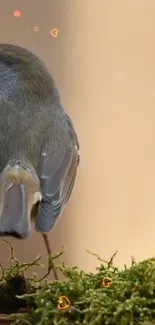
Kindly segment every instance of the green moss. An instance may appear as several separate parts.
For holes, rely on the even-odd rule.
[[[24,276],[24,272],[30,265],[39,265],[39,257],[31,263],[26,263],[20,264],[12,254],[12,266],[3,270],[0,284],[0,293],[1,313],[17,313],[20,308],[30,307],[30,312],[14,314],[14,324],[61,325],[79,325],[83,324],[88,325],[134,325],[138,324],[149,325],[155,324],[155,258],[150,259],[137,263],[132,259],[130,268],[124,267],[124,270],[120,270],[113,265],[113,260],[116,254],[116,252],[109,262],[102,261],[95,253],[101,264],[97,270],[96,274],[83,272],[79,270],[75,267],[71,268],[63,264],[58,267],[65,276],[67,281],[45,281],[41,283],[39,277],[34,277],[28,280]],[[58,309],[58,303],[61,296],[66,296],[70,302],[70,306],[65,309]],[[108,287],[108,282],[102,280],[107,277],[112,278],[112,283]],[[64,300],[60,307],[66,306]],[[13,255],[13,249],[10,245],[12,253]],[[57,258],[54,255],[52,259]]]

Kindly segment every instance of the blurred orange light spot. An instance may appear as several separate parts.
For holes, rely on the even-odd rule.
[[[57,37],[58,36],[58,32],[59,32],[57,28],[52,29],[50,30],[50,34],[54,37]]]
[[[21,11],[19,10],[14,10],[14,13],[13,13],[15,17],[19,18],[21,15]]]
[[[112,283],[113,282],[111,278],[107,277],[105,277],[102,281],[103,286],[106,288],[108,288]]]
[[[66,296],[60,296],[58,303],[58,306],[56,306],[60,309],[65,309],[69,307],[70,307],[71,304],[69,300]],[[64,302],[65,304],[63,307]]]
[[[34,30],[36,33],[39,29],[36,25],[33,30]]]

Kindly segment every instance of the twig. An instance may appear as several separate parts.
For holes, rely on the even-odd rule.
[[[9,245],[10,249],[10,253],[11,255],[10,260],[14,261],[19,267],[19,262],[16,258],[14,254],[14,249],[12,245],[5,239],[2,240]]]
[[[19,299],[27,298],[34,297],[37,295],[37,292],[33,293],[28,293],[21,295],[17,295],[15,296]]]
[[[117,250],[112,256],[109,261],[108,264],[107,268],[109,269],[113,264],[113,261],[115,257],[118,252]]]
[[[135,259],[132,255],[131,257],[131,264],[133,267],[136,263]]]
[[[108,263],[108,262],[102,259],[101,258],[98,254],[91,252],[88,250],[86,250],[88,253],[96,257],[97,257],[98,260],[104,263]]]
[[[98,254],[90,252],[89,250],[86,250],[88,253],[96,257],[97,257],[97,258],[100,262],[108,264],[107,265],[108,270],[111,266],[112,268],[113,261],[118,251],[115,252],[110,259],[109,262],[106,261],[102,259],[101,258]]]
[[[0,314],[0,320],[4,321],[3,320],[5,321],[10,320],[14,319],[9,316],[11,315],[4,314]]]
[[[49,255],[48,259],[49,257],[49,263],[50,267],[43,277],[38,280],[38,282],[40,282],[45,279],[46,279],[49,274],[50,274],[52,269],[55,268],[56,269],[58,268],[54,265],[53,260],[54,260],[61,256],[64,252],[64,250],[60,252],[53,256]]]
[[[2,281],[3,280],[5,275],[5,271],[1,263],[0,264],[1,272],[1,276],[0,281]]]
[[[42,264],[38,263],[41,258],[41,257],[39,254],[37,257],[34,261],[30,262],[26,262],[20,263],[17,259],[14,254],[14,247],[5,239],[3,239],[3,242],[7,243],[8,247],[9,245],[10,251],[10,256],[11,254],[10,260],[16,263],[14,264],[16,265],[12,266],[12,270],[17,268],[18,271],[20,269],[21,274],[24,276],[24,272],[26,272],[30,267],[35,266],[42,266],[40,265]],[[0,281],[4,278],[5,271],[4,270],[4,269],[0,263],[0,267],[2,271],[2,275]],[[30,278],[29,280],[31,280]]]
[[[41,258],[40,254],[33,262],[29,262],[23,263],[19,266],[22,268],[24,268],[23,272],[27,271],[31,266],[42,266],[40,265],[42,264],[38,263]]]
[[[16,320],[16,317],[6,314],[0,314],[0,323],[4,325],[8,324],[12,324],[12,322]]]

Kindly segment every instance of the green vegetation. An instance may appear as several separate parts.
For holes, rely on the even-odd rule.
[[[39,265],[40,257],[30,263],[20,263],[14,256],[13,247],[7,242],[11,250],[11,266],[5,269],[1,265],[2,273],[0,284],[0,314],[8,313],[11,320],[9,324],[31,325],[35,324],[40,325],[79,325],[83,324],[88,325],[150,325],[155,324],[155,257],[138,263],[136,263],[132,257],[130,268],[124,267],[123,271],[114,266],[113,262],[116,252],[112,257],[109,262],[102,261],[99,256],[95,254],[89,253],[96,256],[102,265],[96,270],[96,274],[81,271],[76,267],[71,268],[65,265],[57,266],[54,261],[61,253],[51,257],[54,264],[66,277],[65,281],[42,281],[35,275],[30,279],[25,278],[24,273],[28,268],[34,265]],[[66,296],[68,300],[59,301],[61,296]],[[0,324],[6,324],[2,320],[0,316]],[[70,301],[70,307],[65,305]]]

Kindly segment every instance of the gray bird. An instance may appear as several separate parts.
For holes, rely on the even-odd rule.
[[[58,217],[63,211],[70,197],[75,181],[80,158],[79,153],[79,142],[72,122],[62,106],[58,92],[52,77],[44,64],[38,57],[27,50],[18,46],[7,44],[0,44],[0,236],[10,236],[23,239],[27,237],[31,231],[31,221],[34,221],[36,231],[42,234],[49,254],[51,254],[51,250],[49,244],[47,234],[53,227]],[[55,279],[57,275],[55,271]]]

